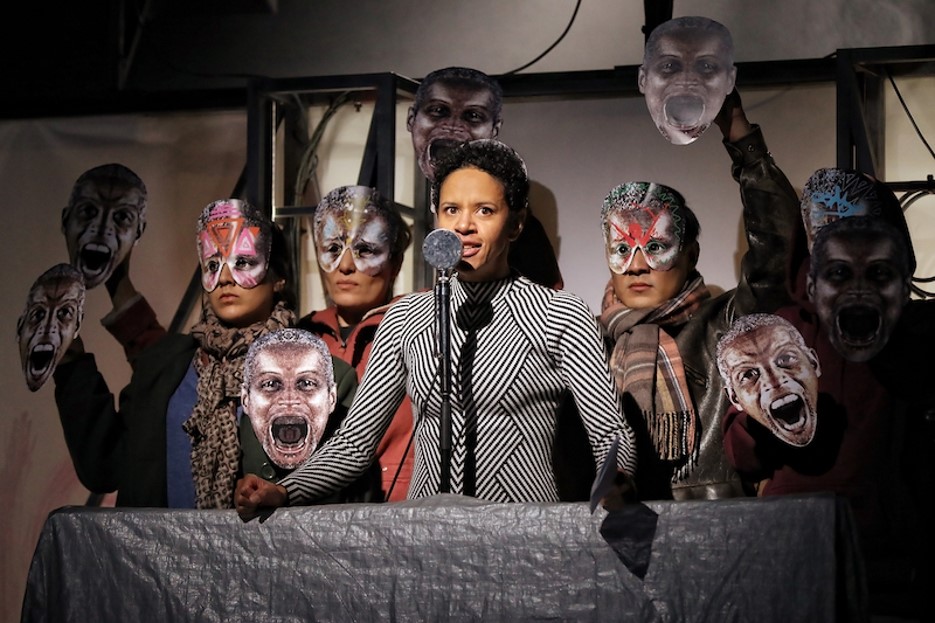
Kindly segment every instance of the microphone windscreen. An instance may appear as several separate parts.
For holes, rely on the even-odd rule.
[[[437,270],[447,270],[455,267],[461,259],[463,249],[462,244],[456,233],[447,229],[435,229],[425,236],[422,251],[424,259]]]

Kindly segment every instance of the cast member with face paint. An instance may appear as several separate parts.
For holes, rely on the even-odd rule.
[[[377,329],[393,301],[393,284],[401,268],[405,252],[411,241],[410,230],[394,204],[373,189],[362,186],[343,186],[329,192],[321,201],[315,213],[313,232],[317,259],[330,305],[300,319],[298,326],[320,336],[332,354],[355,368],[359,378],[363,378],[370,356]],[[412,472],[414,457],[410,442],[413,426],[411,403],[407,397],[400,406],[378,447],[376,457],[382,476],[383,495],[389,501],[405,500]]]
[[[434,178],[435,162],[441,154],[464,141],[497,137],[502,123],[502,88],[495,79],[475,69],[460,67],[446,67],[429,73],[420,83],[408,113],[407,123],[419,168],[430,183]],[[509,263],[536,283],[559,289],[563,287],[563,280],[554,251],[542,224],[533,213],[529,211],[523,231],[511,247]]]
[[[836,492],[850,501],[856,519],[862,552],[867,563],[872,613],[895,614],[888,606],[911,603],[913,590],[922,591],[918,578],[931,561],[914,559],[927,535],[918,527],[925,511],[931,520],[932,480],[932,431],[923,414],[935,408],[935,390],[931,374],[931,353],[935,351],[935,301],[925,300],[908,301],[910,281],[915,265],[912,244],[900,204],[887,185],[854,170],[820,169],[809,179],[802,196],[802,217],[812,252],[800,268],[791,268],[798,279],[794,303],[775,311],[799,330],[807,347],[815,351],[822,367],[818,385],[819,436],[829,413],[843,423],[839,442],[825,450],[824,469],[816,469],[817,460],[803,465],[795,454],[777,454],[768,441],[756,436],[754,427],[732,407],[725,419],[724,438],[738,467],[748,471],[762,468],[770,479],[761,492],[765,495],[826,491]]]
[[[461,259],[451,280],[452,446],[451,492],[499,502],[540,502],[560,499],[550,459],[558,415],[566,392],[570,392],[577,403],[598,466],[602,465],[615,439],[619,439],[619,453],[608,457],[623,474],[631,474],[636,462],[631,431],[620,414],[612,380],[605,363],[599,330],[587,305],[573,294],[535,284],[510,268],[507,255],[527,213],[528,180],[524,163],[512,149],[496,140],[484,139],[460,145],[439,159],[432,194],[437,227],[453,230],[464,245]],[[409,393],[415,416],[415,467],[408,493],[412,499],[440,492],[439,428],[442,406],[438,390],[434,292],[407,294],[390,308],[380,325],[366,373],[347,419],[337,433],[301,467],[277,484],[249,476],[239,481],[234,503],[242,518],[254,517],[260,508],[307,503],[337,488],[368,466],[403,397]]]
[[[678,190],[653,182],[629,182],[612,189],[603,203],[601,225],[610,277],[604,296],[600,321],[607,337],[610,362],[628,419],[636,431],[640,461],[636,476],[637,491],[643,499],[706,499],[746,495],[744,484],[724,454],[719,421],[729,405],[713,354],[717,339],[737,316],[756,311],[771,310],[786,302],[786,268],[798,219],[798,197],[769,154],[758,127],[749,124],[735,90],[716,119],[733,164],[731,172],[740,185],[744,224],[749,247],[742,263],[742,276],[738,287],[712,299],[696,264],[700,253],[698,220]]]
[[[90,490],[99,494],[118,490],[117,505],[192,508],[231,508],[233,487],[240,472],[241,448],[238,432],[243,364],[249,346],[263,335],[294,324],[291,263],[285,239],[278,227],[251,205],[236,198],[209,203],[197,221],[197,250],[202,269],[204,291],[201,318],[189,334],[169,334],[136,356],[133,375],[117,406],[91,355],[75,347],[55,370],[56,398],[64,433],[80,481]],[[349,404],[357,380],[352,368],[336,361],[339,401]]]
[[[23,371],[28,389],[36,392],[51,376],[73,341],[77,336],[83,319],[85,292],[82,273],[69,264],[59,264],[42,273],[30,289],[23,314],[18,319],[16,331]]]
[[[638,75],[638,88],[643,94],[652,119],[663,136],[672,144],[685,145],[694,142],[707,130],[721,109],[726,97],[734,89],[736,70],[733,60],[733,45],[730,33],[722,24],[708,18],[692,16],[672,19],[656,27],[649,36]]]

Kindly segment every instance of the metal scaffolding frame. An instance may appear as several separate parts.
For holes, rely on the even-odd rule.
[[[277,217],[291,217],[312,214],[314,206],[300,205],[288,190],[295,178],[297,154],[303,146],[293,127],[302,125],[302,108],[316,97],[327,97],[345,91],[374,94],[375,106],[357,183],[375,187],[385,196],[394,197],[394,148],[397,130],[394,110],[402,98],[413,97],[419,81],[389,73],[289,79],[255,79],[249,83],[247,100],[248,132],[247,165],[233,197],[245,193],[246,198],[272,216],[276,136],[280,123],[285,124],[282,134],[286,139],[282,169],[286,187],[283,206],[276,206]],[[935,45],[840,49],[833,55],[818,59],[738,63],[738,89],[820,83],[836,83],[837,167],[857,169],[879,177],[884,165],[885,122],[883,107],[884,86],[889,75],[935,76]],[[603,70],[496,75],[507,99],[546,97],[573,98],[617,96],[640,97],[637,87],[638,64]],[[418,175],[414,206],[398,206],[414,220],[413,247],[416,287],[422,287],[431,281],[430,269],[422,268],[421,245],[429,223],[428,196],[422,176]],[[930,175],[926,180],[886,182],[896,192],[902,192],[904,208],[921,194],[935,193],[935,182]],[[198,280],[194,278],[175,318],[184,320],[197,298]]]

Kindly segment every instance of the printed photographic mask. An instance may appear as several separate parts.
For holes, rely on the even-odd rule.
[[[315,214],[314,230],[318,264],[326,274],[336,271],[346,251],[350,251],[352,259],[358,271],[372,277],[381,274],[392,260],[392,244],[394,235],[389,226],[390,220],[385,202],[375,189],[363,186],[344,186],[331,191],[321,200]]]
[[[17,321],[17,337],[22,367],[28,388],[33,392],[38,390],[52,375],[56,367],[78,333],[83,319],[83,309],[86,291],[81,271],[69,264],[62,263],[52,267],[41,275],[30,288],[24,311]]]
[[[804,447],[814,439],[817,426],[818,379],[821,373],[816,351],[807,347],[799,331],[782,318],[768,314],[755,314],[739,319],[721,339],[717,351],[718,366],[724,380],[729,399],[733,405],[761,424],[782,442],[795,447]]]
[[[258,209],[246,202],[234,198],[212,202],[203,210],[198,222],[197,235],[198,254],[202,270],[202,284],[205,291],[211,292],[218,286],[223,266],[227,265],[234,283],[246,289],[254,288],[263,281],[268,271],[271,246],[271,224]]]
[[[708,128],[717,116],[727,96],[734,89],[736,70],[733,61],[733,44],[729,30],[719,23],[704,17],[681,17],[663,23],[651,33],[638,74],[638,85],[654,123],[662,135],[673,145],[687,145],[698,139]]]
[[[464,141],[497,137],[500,124],[496,111],[499,107],[496,94],[487,86],[456,78],[439,80],[427,86],[424,100],[418,110],[410,109],[406,126],[410,132],[417,162],[424,176],[430,181],[434,179],[435,163],[441,154]]]
[[[245,414],[249,417],[254,432],[268,458],[280,468],[293,469],[301,465],[312,455],[319,445],[336,402],[336,394],[331,357],[321,339],[308,332],[294,329],[284,329],[263,337],[252,344],[245,363],[245,374],[242,402]]]
[[[865,362],[879,354],[887,344],[898,323],[909,297],[908,253],[896,228],[873,217],[851,217],[825,226],[816,239],[807,286],[808,295],[817,312],[820,321],[836,351],[847,361]]]
[[[127,167],[119,164],[107,164],[89,170],[82,174],[74,184],[69,203],[62,211],[62,231],[65,236],[70,262],[82,272],[86,288],[93,288],[105,282],[130,253],[145,229],[146,219],[147,191],[141,179]]]
[[[682,203],[670,188],[659,184],[633,181],[614,188],[605,199],[602,209],[602,227],[605,239],[605,249],[608,265],[612,272],[623,275],[629,268],[637,249],[641,250],[650,269],[663,271],[671,269],[679,257],[685,230],[684,219],[681,213]]]

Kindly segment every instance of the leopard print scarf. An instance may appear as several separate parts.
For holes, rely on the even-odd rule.
[[[245,328],[234,328],[223,325],[208,304],[203,305],[202,320],[192,328],[192,335],[199,343],[194,362],[198,378],[197,388],[198,398],[192,414],[182,427],[192,439],[192,470],[195,486],[197,507],[201,509],[232,508],[234,488],[239,467],[240,452],[237,422],[237,411],[240,401],[244,359],[250,344],[266,333],[295,325],[295,314],[279,301],[268,319]]]

